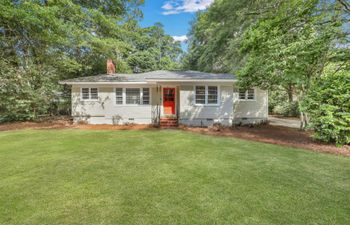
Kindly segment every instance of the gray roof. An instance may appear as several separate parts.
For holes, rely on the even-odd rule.
[[[195,71],[153,71],[151,72],[142,73],[136,74],[106,74],[94,76],[81,77],[62,81],[60,82],[61,84],[94,82],[98,83],[101,82],[105,83],[106,82],[141,82],[161,80],[167,80],[171,81],[182,80],[189,80],[187,81],[196,80],[230,80],[235,81],[236,77],[231,74],[221,74],[207,73]]]

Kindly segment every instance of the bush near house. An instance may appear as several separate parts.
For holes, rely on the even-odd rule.
[[[310,125],[315,131],[314,137],[319,140],[329,142],[334,142],[338,144],[350,144],[350,72],[346,71],[332,75],[324,76],[315,81],[305,100],[304,105],[310,116]]]

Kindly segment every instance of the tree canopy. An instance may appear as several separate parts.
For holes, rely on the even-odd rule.
[[[304,97],[308,92],[314,80],[324,75],[328,66],[335,65],[341,69],[349,69],[350,53],[347,46],[350,42],[348,37],[346,25],[348,25],[348,15],[344,13],[340,3],[327,1],[313,0],[305,1],[294,0],[290,1],[281,1],[276,9],[266,14],[255,24],[248,29],[244,34],[241,44],[241,52],[245,57],[244,64],[238,71],[243,86],[258,86],[267,89],[272,89],[279,85],[294,90],[300,102],[302,102]],[[303,128],[307,125],[308,119],[307,114],[300,104],[300,110],[303,122],[301,126]]]
[[[330,67],[335,68],[332,73],[340,73],[347,74],[350,70],[350,11],[349,2],[342,0],[282,0],[266,1],[262,0],[244,1],[217,0],[207,11],[199,13],[193,23],[190,33],[189,51],[184,61],[184,66],[188,68],[203,70],[210,72],[230,72],[238,74],[240,87],[258,87],[272,91],[284,89],[288,94],[290,105],[294,105],[294,95],[299,103],[299,108],[302,122],[301,127],[305,127],[309,119],[307,109],[303,107],[304,98],[310,90],[318,90],[312,86],[320,84],[317,80],[329,75]]]
[[[32,116],[38,113],[37,109],[41,109],[40,115],[47,112],[47,102],[53,101],[53,94],[62,91],[56,82],[61,79],[106,73],[106,58],[114,59],[116,66],[116,71],[126,73],[147,71],[157,69],[176,69],[180,67],[179,62],[182,50],[179,42],[175,42],[171,36],[165,34],[161,23],[150,27],[143,28],[138,25],[138,21],[142,16],[138,6],[142,4],[144,0],[105,0],[101,1],[61,0],[1,0],[0,9],[0,63],[7,66],[0,68],[0,83],[4,86],[1,90],[0,109],[1,114],[8,115],[29,115],[28,112],[32,112]],[[22,103],[23,107],[18,107],[19,112],[14,113],[11,104],[18,105]],[[20,78],[20,82],[16,82]]]

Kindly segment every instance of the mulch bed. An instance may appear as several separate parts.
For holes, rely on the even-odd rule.
[[[18,130],[21,129],[63,129],[71,127],[73,127],[73,126],[69,120],[65,119],[56,119],[58,120],[51,121],[31,122],[18,122],[6,123],[0,124],[0,131]]]
[[[330,153],[335,154],[342,155],[350,157],[350,145],[343,146],[341,147],[337,147],[333,144],[327,144],[317,141],[312,138],[312,131],[301,131],[297,129],[293,128],[282,127],[269,125],[262,125],[257,127],[252,127],[242,126],[234,128],[222,128],[218,131],[213,129],[207,128],[201,128],[183,127],[182,129],[189,131],[198,133],[211,135],[233,137],[267,143],[274,144],[291,147],[307,149],[318,152]]]
[[[155,129],[155,127],[150,125],[138,125],[134,124],[126,125],[108,125],[103,124],[99,125],[79,124],[72,124],[71,120],[65,119],[57,119],[57,120],[37,122],[16,122],[10,123],[0,124],[0,131],[16,130],[23,129],[65,129],[69,128],[73,129],[92,130],[136,130]]]
[[[330,144],[326,144],[312,140],[312,132],[303,132],[293,128],[282,127],[266,125],[255,127],[250,127],[242,126],[234,128],[221,128],[218,130],[209,128],[179,127],[179,129],[187,131],[209,135],[232,137],[255,141],[280,145],[284,146],[308,149],[314,151],[342,155],[350,157],[350,145],[340,147]],[[157,129],[152,126],[146,125],[127,125],[122,126],[112,125],[98,125],[76,124],[72,124],[70,120],[66,119],[57,119],[53,121],[31,122],[19,122],[3,124],[0,125],[0,131],[23,129],[64,129],[69,128],[73,129],[96,130],[140,130]]]

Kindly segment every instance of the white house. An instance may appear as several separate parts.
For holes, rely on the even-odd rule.
[[[126,124],[130,123],[141,124],[157,124],[174,125],[181,124],[193,126],[206,126],[216,123],[228,126],[238,123],[259,123],[267,120],[268,114],[268,98],[267,91],[256,88],[241,91],[236,85],[237,80],[233,74],[215,74],[191,71],[156,71],[139,74],[109,74],[72,79],[59,82],[63,84],[72,85],[72,115],[75,122],[84,121],[91,124]]]

